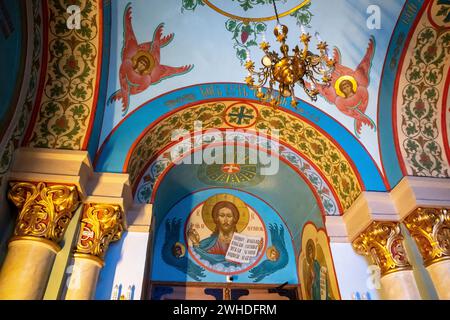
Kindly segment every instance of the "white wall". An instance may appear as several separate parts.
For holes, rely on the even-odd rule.
[[[330,247],[332,252],[336,274],[341,295],[342,300],[359,299],[355,296],[359,293],[360,299],[380,300],[380,296],[378,290],[369,288],[369,287],[372,282],[371,279],[374,273],[369,268],[369,264],[365,257],[357,254],[353,249],[351,243],[330,243]]]
[[[105,258],[105,266],[101,271],[97,287],[96,300],[110,300],[115,285],[122,285],[122,292],[126,297],[129,286],[135,286],[133,300],[140,300],[144,278],[146,264],[147,248],[149,234],[141,232],[125,232],[121,240],[110,245],[108,252]]]

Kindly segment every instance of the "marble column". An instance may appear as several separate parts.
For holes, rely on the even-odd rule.
[[[415,241],[423,258],[425,266],[432,280],[439,298],[449,300],[450,298],[450,214],[448,209],[426,208],[419,208],[405,218],[404,223],[406,227]]]
[[[412,268],[408,260],[406,251],[404,247],[400,226],[398,222],[373,221],[353,242],[354,249],[360,254],[370,257],[374,264],[379,266],[381,273],[380,284],[381,282],[381,289],[385,298],[391,300],[413,300],[421,298],[413,273]]]
[[[124,228],[124,217],[121,205],[107,204],[96,204],[90,203],[84,205],[81,221],[81,226],[77,244],[74,255],[74,264],[73,269],[65,298],[67,300],[90,300],[94,298],[99,274],[104,264],[104,257],[111,242],[116,241],[120,239]]]
[[[62,239],[69,223],[79,205],[77,188],[75,186],[38,182],[40,183],[26,182],[11,182],[8,197],[19,210],[19,212],[13,236],[9,242],[7,255],[0,271],[0,299],[8,299],[21,300],[28,299],[33,300],[42,299],[56,255],[60,248],[58,244]]]

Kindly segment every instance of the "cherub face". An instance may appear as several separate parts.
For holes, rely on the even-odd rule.
[[[278,251],[275,247],[270,247],[267,252],[267,256],[268,260],[272,261],[276,261],[278,260],[280,255]]]
[[[350,97],[350,96],[354,95],[353,86],[351,82],[346,80],[347,81],[343,81],[340,87],[341,91],[344,93],[346,97]]]
[[[137,73],[141,74],[141,75],[149,70],[150,66],[150,61],[145,56],[141,56],[136,62],[133,68]]]

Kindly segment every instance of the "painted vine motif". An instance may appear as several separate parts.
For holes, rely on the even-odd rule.
[[[413,175],[420,176],[449,177],[447,164],[444,158],[442,145],[440,141],[441,130],[439,124],[441,94],[449,64],[450,44],[450,31],[442,28],[436,29],[430,26],[425,26],[418,33],[415,39],[414,53],[407,66],[405,79],[406,83],[402,90],[401,119],[401,129],[404,136],[402,144],[405,155],[405,160],[409,166],[409,170]]]
[[[251,50],[251,48],[257,48],[263,36],[267,30],[267,24],[264,22],[255,22],[241,21],[232,19],[228,19],[225,23],[225,29],[232,34],[233,46],[236,52],[236,56],[242,65],[245,63],[247,56],[247,52]],[[309,27],[313,15],[310,10],[311,3],[308,4],[289,15],[295,18],[298,25]],[[232,0],[238,2],[242,9],[246,11],[253,9],[255,6],[272,4],[272,0]],[[199,6],[204,6],[205,5],[202,0],[182,0],[182,13],[184,10],[193,11]],[[276,0],[285,3],[287,0]]]
[[[348,208],[359,195],[362,190],[355,173],[346,159],[336,146],[313,127],[295,117],[289,115],[280,110],[274,110],[270,107],[260,106],[258,115],[254,124],[250,129],[269,132],[274,129],[279,130],[280,140],[289,144],[300,151],[311,162],[315,163],[334,189],[344,209]],[[136,179],[150,159],[171,142],[171,134],[174,129],[184,129],[190,132],[194,129],[194,121],[202,121],[203,129],[218,128],[235,128],[225,122],[227,108],[233,102],[217,102],[204,104],[180,111],[167,118],[147,133],[138,144],[131,155],[128,170],[130,174],[130,180],[133,184],[137,183]]]
[[[231,0],[234,2],[238,2],[240,6],[244,11],[248,11],[249,9],[253,9],[254,7],[258,5],[262,5],[271,4],[272,2],[272,0]],[[287,0],[275,0],[277,1],[281,1],[285,4]]]
[[[267,25],[262,22],[257,22],[243,23],[245,22],[229,19],[225,24],[226,29],[233,34],[232,39],[234,43],[233,46],[236,51],[236,56],[240,61],[242,65],[245,63],[247,56],[247,51],[249,51],[251,47],[258,47],[258,39],[267,29]]]
[[[203,6],[205,5],[202,0],[182,0],[182,6],[181,11],[184,12],[184,10],[193,11],[198,7],[196,6]]]
[[[90,0],[81,0],[77,2],[81,10],[81,29],[68,29],[66,24],[68,16],[66,8],[74,3],[70,0],[48,0],[48,16],[49,14],[47,72],[38,115],[29,144],[32,147],[38,147],[79,150],[83,145],[89,125],[90,114],[94,107],[99,53],[99,22],[100,16],[97,2]]]

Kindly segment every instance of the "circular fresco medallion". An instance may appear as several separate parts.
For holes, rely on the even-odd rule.
[[[237,128],[247,128],[251,127],[255,124],[257,120],[258,112],[257,108],[251,104],[244,102],[239,102],[231,105],[225,110],[225,121],[230,127]]]
[[[230,194],[218,194],[208,199],[192,211],[187,220],[185,228],[185,241],[188,245],[189,254],[197,264],[214,273],[227,275],[243,273],[255,266],[265,254],[267,238],[266,229],[260,216],[240,199]]]

